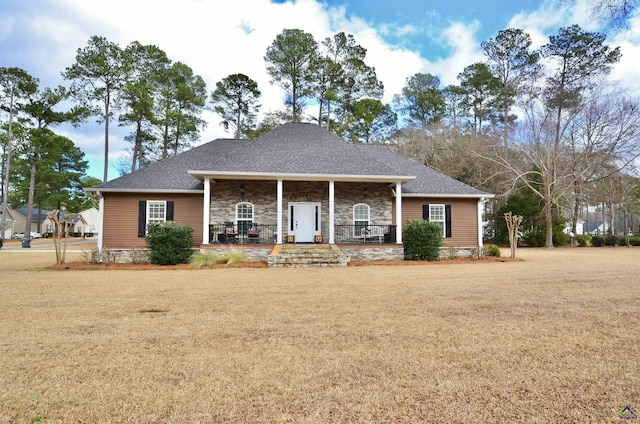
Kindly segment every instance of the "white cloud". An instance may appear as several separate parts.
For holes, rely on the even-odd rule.
[[[638,60],[640,56],[640,14],[636,14],[630,21],[627,29],[621,31],[609,40],[612,46],[620,46],[620,50],[622,54],[620,62],[614,66],[611,75],[611,79],[617,82],[631,94],[636,96],[640,96],[640,84]]]
[[[186,0],[179,2],[152,2],[129,0],[113,0],[108,3],[96,0],[37,0],[21,3],[8,1],[17,11],[0,15],[0,40],[3,46],[0,66],[20,66],[40,79],[43,85],[65,84],[59,73],[74,62],[77,48],[83,48],[91,35],[100,35],[124,47],[133,41],[155,45],[165,51],[172,60],[184,62],[206,81],[209,92],[214,88],[216,82],[232,73],[244,73],[257,82],[262,93],[262,113],[283,108],[283,91],[271,83],[263,59],[267,48],[284,28],[298,28],[313,35],[318,43],[340,31],[354,35],[356,42],[367,49],[367,63],[375,68],[385,87],[384,102],[390,102],[393,96],[401,91],[407,77],[419,72],[427,72],[439,76],[443,85],[458,84],[457,76],[466,66],[483,60],[478,35],[482,28],[480,22],[444,21],[435,9],[426,7],[422,11],[423,23],[392,21],[374,24],[359,16],[349,14],[345,5],[330,6],[320,0],[302,0],[273,3],[268,0],[241,0],[233,2]],[[583,0],[578,0],[574,6],[558,8],[558,0],[544,0],[537,9],[515,15],[506,26],[523,29],[531,35],[535,49],[546,43],[550,34],[556,33],[559,27],[577,23],[587,30],[596,29]],[[612,77],[638,89],[637,66],[634,62],[640,54],[640,22],[636,16],[628,29],[610,38],[612,45],[621,45],[623,60],[614,69]],[[81,129],[68,131],[68,136],[90,156],[102,157],[103,141],[98,124],[85,124]],[[208,112],[203,117],[209,122],[201,141],[233,135],[222,130],[215,114]],[[115,126],[111,140],[111,151],[114,158],[129,147],[121,135],[128,131]],[[422,51],[439,51],[438,55],[428,56],[407,45],[426,46]],[[400,46],[391,44],[388,39],[398,40],[404,37],[411,41]],[[1,0],[4,10],[7,1]]]
[[[475,21],[467,24],[460,22],[453,22],[441,32],[440,42],[450,50],[449,56],[438,59],[430,64],[428,72],[439,76],[443,85],[458,84],[457,75],[463,71],[465,67],[477,62],[483,61],[484,57],[480,50],[480,43],[477,39],[476,34],[480,26],[479,22]]]

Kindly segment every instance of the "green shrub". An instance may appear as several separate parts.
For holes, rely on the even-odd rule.
[[[616,246],[620,244],[620,237],[616,235],[607,235],[605,238],[605,245],[608,246]]]
[[[640,235],[636,235],[629,237],[629,244],[632,246],[640,246]]]
[[[159,223],[148,226],[148,231],[145,240],[149,251],[149,261],[154,264],[165,265],[173,265],[181,263],[187,263],[192,254],[193,236],[193,229],[189,227],[176,224],[170,221]]]
[[[585,247],[587,244],[587,240],[585,236],[583,235],[576,235],[575,239],[579,247]]]
[[[546,231],[542,228],[537,228],[526,232],[521,239],[522,244],[533,247],[540,247],[544,246],[546,239]]]
[[[489,256],[500,257],[501,255],[501,251],[499,247],[497,245],[493,244],[488,244],[484,246],[484,256]]]
[[[604,236],[593,236],[591,242],[592,242],[592,246],[596,247],[600,247],[605,245],[605,240]]]
[[[441,229],[439,225],[435,223],[422,220],[415,220],[408,223],[403,235],[404,241],[405,256],[409,259],[416,260],[438,261],[440,257],[439,250],[442,244],[442,238]]]

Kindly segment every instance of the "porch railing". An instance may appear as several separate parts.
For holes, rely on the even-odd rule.
[[[236,223],[228,222],[221,224],[213,224],[209,226],[209,243],[235,244],[275,244],[277,240],[277,224]],[[334,225],[335,244],[394,243],[396,240],[396,225]],[[324,243],[328,242],[328,236],[325,236]],[[282,237],[286,241],[286,235]]]
[[[377,243],[395,243],[396,239],[396,225],[335,225],[335,244]]]
[[[212,243],[235,244],[276,244],[277,225],[273,224],[240,223],[236,224],[228,222],[221,224],[214,224],[209,226],[210,233],[209,242]]]

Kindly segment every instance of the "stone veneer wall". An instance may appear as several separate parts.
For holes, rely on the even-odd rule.
[[[342,252],[353,260],[360,260],[364,261],[373,260],[404,260],[404,249],[402,246],[396,247],[350,247],[339,246]]]
[[[275,225],[277,221],[277,181],[255,181],[217,180],[211,186],[211,203],[210,224],[221,224],[227,221],[236,222],[236,205],[241,202],[248,202],[254,204],[254,222],[261,224],[270,224]],[[353,205],[364,202],[370,206],[370,220],[372,225],[392,225],[392,197],[388,184],[372,183],[335,183],[335,225],[353,225]],[[321,230],[324,240],[328,240],[329,228],[328,182],[283,181],[283,214],[284,238],[288,231],[289,202],[321,202]],[[240,196],[241,186],[244,186],[244,195]]]
[[[396,247],[386,246],[367,247],[353,246],[338,246],[343,254],[354,260],[404,260],[404,247],[400,246]],[[148,263],[148,249],[106,249],[103,251],[106,256],[103,261],[107,262],[128,263]],[[440,248],[440,259],[465,258],[481,258],[484,253],[476,248]],[[247,258],[248,262],[268,261],[268,258],[273,249],[273,245],[266,247],[260,247],[240,248]],[[215,244],[211,244],[204,249],[194,249],[194,253],[201,252],[214,252],[222,256],[229,251],[229,247]]]

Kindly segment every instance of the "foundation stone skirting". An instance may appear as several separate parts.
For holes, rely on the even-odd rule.
[[[254,262],[267,261],[267,258],[273,249],[273,245],[266,247],[260,247],[240,248],[236,249],[238,251],[244,254],[248,262]],[[226,254],[231,250],[235,249],[219,245],[209,245],[205,248],[201,248],[200,252],[204,253],[207,252],[213,252],[214,254],[222,256]]]
[[[344,254],[348,256],[353,260],[371,261],[372,260],[404,260],[404,249],[402,246],[396,247],[347,247],[341,246],[340,248]]]
[[[439,253],[441,259],[466,258],[479,258],[479,254],[480,250],[474,247],[441,247]]]

